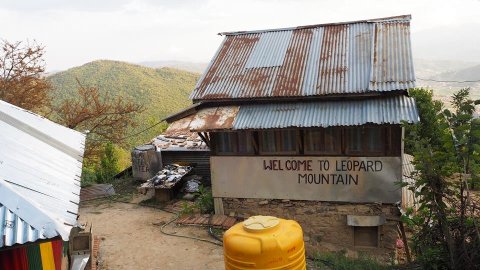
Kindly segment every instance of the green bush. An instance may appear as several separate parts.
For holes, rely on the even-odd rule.
[[[323,269],[328,270],[332,269],[339,270],[348,270],[352,269],[359,270],[382,270],[391,269],[390,267],[382,265],[374,259],[364,254],[360,254],[359,258],[350,258],[345,255],[345,252],[339,252],[337,253],[318,253],[314,258],[314,266],[319,269]]]
[[[114,147],[113,143],[109,142],[105,144],[103,153],[102,154],[99,165],[95,173],[96,175],[96,183],[102,183],[111,182],[114,176],[119,172],[118,157]]]
[[[211,189],[201,186],[199,188],[198,196],[199,196],[196,202],[196,206],[197,206],[201,213],[213,213],[214,211],[213,195],[212,194]]]
[[[82,169],[81,182],[81,187],[86,187],[95,184],[97,180],[96,176],[95,169],[92,168],[87,166],[84,166]]]

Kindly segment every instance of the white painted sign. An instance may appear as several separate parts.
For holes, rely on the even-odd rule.
[[[401,180],[401,157],[274,157],[256,156],[252,157],[222,156],[211,156],[212,190],[214,197],[241,198],[287,199],[298,200],[332,201],[355,202],[373,202],[394,203],[401,200],[401,189],[397,182]]]

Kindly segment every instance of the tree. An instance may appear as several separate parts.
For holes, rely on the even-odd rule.
[[[116,153],[110,151],[113,146],[109,147],[108,143],[121,144],[125,142],[126,132],[130,127],[136,126],[135,115],[143,110],[143,106],[128,98],[120,97],[114,97],[108,93],[101,92],[98,88],[93,86],[85,87],[77,80],[78,86],[77,93],[74,97],[57,102],[52,102],[50,83],[44,78],[45,64],[43,57],[45,50],[43,46],[36,43],[22,42],[11,43],[5,40],[1,43],[0,66],[0,99],[25,109],[46,115],[55,121],[68,127],[82,132],[88,130],[89,134],[85,151],[85,164],[91,172],[96,169],[112,171],[104,166],[106,161],[113,161],[105,156],[106,153],[111,156]],[[103,158],[104,164],[100,164]]]
[[[60,123],[70,128],[82,131],[88,131],[89,137],[87,141],[86,157],[98,157],[100,148],[103,143],[110,142],[117,144],[121,144],[124,140],[125,134],[128,128],[136,126],[135,115],[143,111],[143,106],[136,103],[130,99],[122,97],[113,97],[108,93],[101,93],[99,88],[90,86],[88,87],[84,86],[77,80],[79,86],[77,90],[77,97],[66,99],[54,108]]]
[[[105,144],[103,153],[101,154],[100,163],[96,171],[96,183],[103,183],[112,179],[119,171],[118,160],[118,156],[116,155],[114,145],[110,142]]]
[[[416,99],[420,114],[421,122],[411,127],[406,127],[405,145],[409,145],[410,149],[415,158],[414,163],[416,171],[414,176],[415,182],[408,187],[418,197],[418,210],[409,209],[403,219],[414,229],[413,242],[418,261],[422,264],[424,269],[478,269],[480,265],[480,235],[478,231],[478,207],[470,202],[465,183],[467,159],[472,164],[478,162],[471,158],[471,149],[476,149],[474,137],[472,116],[474,103],[468,98],[469,90],[461,90],[454,95],[452,104],[455,111],[444,110],[432,98],[432,91],[417,89],[409,93]]]
[[[420,115],[420,122],[415,125],[405,125],[405,138],[411,138],[418,137],[428,141],[427,142],[435,146],[441,146],[442,128],[445,128],[446,123],[444,118],[438,116],[442,113],[443,107],[442,101],[433,100],[433,91],[428,89],[417,88],[409,90],[409,94],[416,100],[416,104]],[[406,153],[413,154],[416,141],[407,139],[404,143]]]
[[[50,85],[44,77],[45,67],[45,62],[43,59],[44,47],[34,42],[30,43],[17,42],[11,43],[5,40],[1,42],[0,67],[0,99],[25,109],[40,112],[48,111],[50,103],[49,90],[50,92]]]

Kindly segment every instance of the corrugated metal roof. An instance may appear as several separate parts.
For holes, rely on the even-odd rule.
[[[299,127],[319,127],[342,126],[353,126],[366,124],[370,123],[375,124],[399,124],[403,121],[414,123],[419,121],[417,109],[413,98],[402,96],[394,96],[394,97],[359,100],[340,101],[306,102],[277,104],[251,105],[241,106],[238,114],[233,124],[233,129],[255,129],[276,128]]]
[[[28,242],[32,242],[36,241],[40,239],[45,239],[42,232],[36,229],[31,226],[0,203],[0,237],[0,247],[5,246],[10,246],[16,244],[23,244]]]
[[[68,240],[70,230],[76,223],[78,208],[80,188],[80,179],[85,139],[85,135],[52,122],[40,116],[7,103],[0,100],[0,175],[0,202],[3,215],[0,213],[3,229],[0,239],[4,238],[6,242],[0,242],[0,247],[32,241],[39,239],[61,236],[64,240]],[[13,223],[13,228],[7,229],[5,223],[13,219],[23,221]]]
[[[312,102],[300,102],[278,103],[246,105],[240,105],[238,110],[233,110],[229,107],[217,107],[202,109],[195,114],[172,123],[167,132],[173,131],[178,132],[220,130],[265,129],[296,127],[319,127],[342,126],[352,126],[368,124],[399,124],[403,121],[410,123],[415,123],[419,121],[419,115],[413,98],[405,96],[391,96],[359,100],[318,101]],[[229,119],[227,125],[221,121],[208,121],[203,119],[206,115],[210,117],[209,111],[215,112],[216,119]],[[194,119],[198,122],[209,123],[208,125],[196,125]]]
[[[406,90],[415,86],[410,40],[410,15],[401,17],[349,23],[322,25],[284,29],[234,33],[228,33],[206,71],[198,82],[190,97],[195,100],[228,99],[260,97],[285,97],[364,93],[378,91]]]

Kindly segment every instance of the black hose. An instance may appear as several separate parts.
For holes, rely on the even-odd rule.
[[[177,216],[168,222],[161,226],[160,230],[161,232],[162,233],[169,236],[173,236],[178,237],[190,239],[201,241],[213,244],[218,246],[222,246],[222,244],[206,239],[199,238],[190,236],[174,234],[168,233],[164,231],[164,228],[179,218],[178,214]]]

